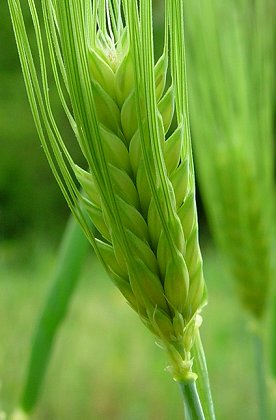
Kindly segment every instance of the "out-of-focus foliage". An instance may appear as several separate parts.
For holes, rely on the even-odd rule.
[[[40,399],[31,419],[36,420],[91,420],[157,420],[183,420],[181,397],[176,384],[171,383],[170,375],[164,371],[165,353],[153,343],[151,335],[145,329],[103,272],[99,263],[93,257],[89,257],[64,323],[57,338]],[[257,420],[256,382],[254,375],[250,337],[246,328],[246,318],[237,309],[230,281],[222,281],[222,270],[216,255],[209,246],[204,255],[206,278],[209,285],[210,304],[205,312],[206,316],[203,324],[204,342],[208,355],[209,371],[218,420]],[[52,253],[45,244],[34,252],[26,264],[15,264],[11,260],[0,267],[1,290],[0,297],[0,327],[1,335],[0,358],[0,408],[10,414],[17,404],[24,380],[34,327],[49,287],[49,276],[54,266]],[[19,317],[15,307],[21,307]]]

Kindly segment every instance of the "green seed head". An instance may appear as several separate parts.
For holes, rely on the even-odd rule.
[[[62,102],[87,163],[86,167],[81,168],[75,164],[57,130],[52,130],[53,120],[47,121],[50,109],[42,115],[49,141],[44,138],[43,129],[40,135],[50,163],[71,209],[81,224],[114,283],[144,323],[164,345],[174,364],[179,362],[179,370],[188,375],[191,368],[190,351],[198,324],[195,320],[205,302],[205,288],[202,271],[202,262],[197,236],[197,220],[186,92],[185,55],[183,44],[183,4],[175,0],[166,0],[165,35],[163,53],[155,64],[154,56],[151,1],[143,0],[139,2],[117,1],[98,2],[84,1],[85,7],[76,2],[67,0],[62,2],[43,2],[45,23],[52,63],[59,64],[69,96],[71,106],[67,106],[56,70],[55,75]],[[85,223],[88,216],[100,233],[95,238]],[[23,67],[27,75],[30,63],[22,53]],[[32,105],[38,128],[40,121],[35,101]],[[36,84],[29,86],[30,98],[35,90],[40,88]],[[26,46],[19,36],[18,41],[23,51]],[[48,89],[43,92],[47,108]],[[81,194],[76,186],[76,179],[81,187]]]
[[[183,144],[189,151],[182,123],[176,126],[172,122],[175,111],[175,88],[173,84],[164,92],[167,76],[168,54],[163,54],[152,70],[155,104],[153,109],[157,124],[157,157],[147,155],[146,144],[152,143],[144,126],[149,125],[145,99],[139,92],[139,82],[135,76],[135,57],[128,27],[124,31],[128,38],[128,47],[124,54],[115,48],[113,52],[115,59],[110,62],[105,50],[99,55],[93,48],[89,52],[89,67],[92,86],[96,86],[93,96],[98,119],[100,123],[100,137],[114,196],[116,207],[119,213],[123,239],[123,243],[111,240],[118,236],[118,227],[110,216],[104,219],[104,201],[96,198],[101,196],[101,186],[96,190],[96,183],[92,172],[78,171],[78,178],[93,209],[89,214],[105,240],[109,250],[115,249],[107,255],[102,254],[107,266],[116,274],[115,284],[122,290],[126,299],[130,293],[130,304],[144,319],[145,324],[162,340],[168,343],[182,342],[188,354],[193,343],[194,317],[203,304],[205,294],[201,258],[197,237],[197,223],[190,153],[184,153]],[[159,183],[155,159],[160,161],[164,185]],[[164,193],[166,187],[168,204]],[[98,222],[101,213],[102,223]],[[98,214],[93,208],[97,206]],[[124,287],[128,284],[127,293]]]

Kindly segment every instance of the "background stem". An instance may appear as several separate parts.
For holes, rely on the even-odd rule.
[[[267,393],[268,389],[266,380],[265,357],[264,345],[263,338],[260,332],[257,330],[252,332],[252,336],[255,355],[256,372],[257,378],[257,389],[259,401],[259,416],[260,420],[268,420],[268,400]]]

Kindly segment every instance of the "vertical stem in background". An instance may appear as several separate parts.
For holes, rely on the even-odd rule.
[[[257,386],[258,398],[259,412],[259,416],[260,420],[266,420],[269,418],[268,407],[268,392],[267,394],[268,389],[266,379],[265,356],[264,345],[263,338],[261,332],[256,328],[252,333],[253,344],[255,353],[255,362],[256,366]]]
[[[72,296],[79,278],[84,259],[87,254],[90,245],[83,233],[79,225],[75,220],[71,215],[67,224],[58,255],[56,270],[53,277],[53,285],[50,291],[43,309],[34,334],[28,368],[21,401],[21,407],[26,413],[30,413],[36,405],[50,358],[53,345],[59,327],[64,319]]]
[[[271,377],[270,378],[271,382],[270,384],[269,395],[271,399],[271,411],[272,409],[271,417],[276,419],[276,360],[276,294],[275,283],[272,289],[272,297],[270,303],[270,333],[271,331],[269,346],[270,344],[269,359],[269,365]],[[273,267],[273,272],[276,273],[276,267],[274,262]],[[275,236],[276,238],[276,233]]]
[[[203,347],[202,344],[199,331],[198,330],[196,338],[192,352],[193,354],[193,367],[194,371],[198,376],[197,383],[197,387],[199,395],[202,405],[202,407],[206,420],[215,420],[215,413],[212,398],[209,379],[207,365]]]
[[[269,308],[270,330],[270,354],[269,352],[270,360],[270,371],[274,382],[276,385],[276,281],[272,285],[270,304]],[[276,223],[274,223],[273,236],[275,239],[273,246],[272,255],[276,255]],[[276,279],[276,258],[272,258],[272,274],[273,272],[272,278]],[[274,198],[273,206],[275,210],[276,207],[276,200]],[[276,2],[275,4],[275,13],[276,11]],[[275,39],[276,37],[276,28],[275,30]],[[274,394],[276,395],[275,391]]]

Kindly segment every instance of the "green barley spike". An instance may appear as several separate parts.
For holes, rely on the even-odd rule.
[[[34,117],[41,141],[53,171],[72,211],[84,230],[113,281],[144,323],[163,344],[169,355],[174,378],[183,381],[196,377],[192,373],[191,350],[199,324],[199,314],[206,300],[200,249],[198,243],[198,229],[187,103],[183,20],[183,2],[178,0],[166,0],[165,35],[163,54],[154,64],[154,56],[151,1],[145,0],[137,1],[42,0],[43,19],[54,76],[61,101],[87,163],[86,167],[77,166],[68,151],[52,114],[40,23],[33,0],[29,0],[40,56],[40,67],[36,69],[25,30],[19,0],[9,0],[9,4],[23,72]],[[98,237],[93,236],[86,221],[88,216],[100,232]]]
[[[275,160],[273,128],[274,72],[274,29],[275,2],[268,0],[252,0],[222,2],[218,0],[199,0],[194,2],[187,2],[186,12],[187,32],[190,43],[195,48],[190,48],[189,63],[190,67],[191,111],[195,155],[198,171],[198,179],[212,232],[236,280],[238,296],[244,308],[258,321],[263,318],[269,303],[269,292],[273,281],[273,240],[275,180]],[[206,69],[198,76],[201,68]],[[200,122],[197,115],[201,115]]]
[[[183,145],[186,141],[182,122],[166,137],[165,133],[170,127],[175,105],[175,90],[173,85],[164,92],[167,73],[167,50],[154,67],[153,76],[155,105],[154,110],[157,128],[157,142],[159,147],[160,159],[163,165],[160,169],[165,180],[165,188],[169,198],[169,213],[165,221],[172,241],[171,246],[156,207],[159,203],[163,215],[165,215],[163,190],[154,185],[157,203],[156,205],[147,171],[157,178],[153,181],[158,184],[153,152],[152,161],[148,166],[143,155],[143,147],[151,143],[152,139],[140,137],[150,135],[143,126],[148,123],[143,103],[138,111],[139,98],[140,92],[136,90],[134,62],[135,58],[131,52],[131,34],[128,28],[123,28],[125,39],[113,44],[111,38],[106,44],[110,47],[105,47],[100,34],[96,33],[88,54],[90,75],[93,88],[97,85],[97,92],[102,91],[101,104],[107,102],[99,110],[96,103],[97,116],[101,123],[101,144],[107,144],[107,137],[114,137],[117,147],[104,152],[118,209],[123,217],[121,221],[127,246],[130,251],[129,255],[122,256],[121,245],[112,239],[116,233],[112,224],[105,215],[104,203],[97,199],[101,194],[100,187],[96,183],[92,172],[77,170],[77,177],[88,199],[88,210],[95,225],[99,227],[101,234],[106,238],[106,229],[109,233],[107,243],[113,251],[113,262],[110,261],[110,250],[106,257],[104,247],[101,251],[102,257],[112,269],[114,278],[122,277],[128,282],[137,302],[136,306],[138,313],[146,315],[147,323],[160,339],[164,335],[168,341],[183,341],[185,326],[203,304],[204,289],[200,252],[197,245],[196,222],[196,213],[193,198],[193,187],[189,182],[189,156],[182,157]],[[103,118],[106,109],[115,109],[112,133],[109,121]],[[174,327],[174,318],[179,315],[184,320],[181,337],[179,329]],[[128,151],[128,162],[125,153],[121,155],[123,161],[116,160],[117,148]],[[189,246],[189,268],[185,259],[187,242]],[[166,155],[166,142],[170,143],[171,154]],[[89,206],[97,208],[97,216],[89,210]],[[160,313],[167,327],[161,328]],[[98,220],[98,214],[102,214],[102,224]],[[195,282],[198,293],[193,293]],[[190,236],[194,240],[190,246]],[[139,111],[141,120],[139,126]],[[131,167],[131,171],[124,170]]]

